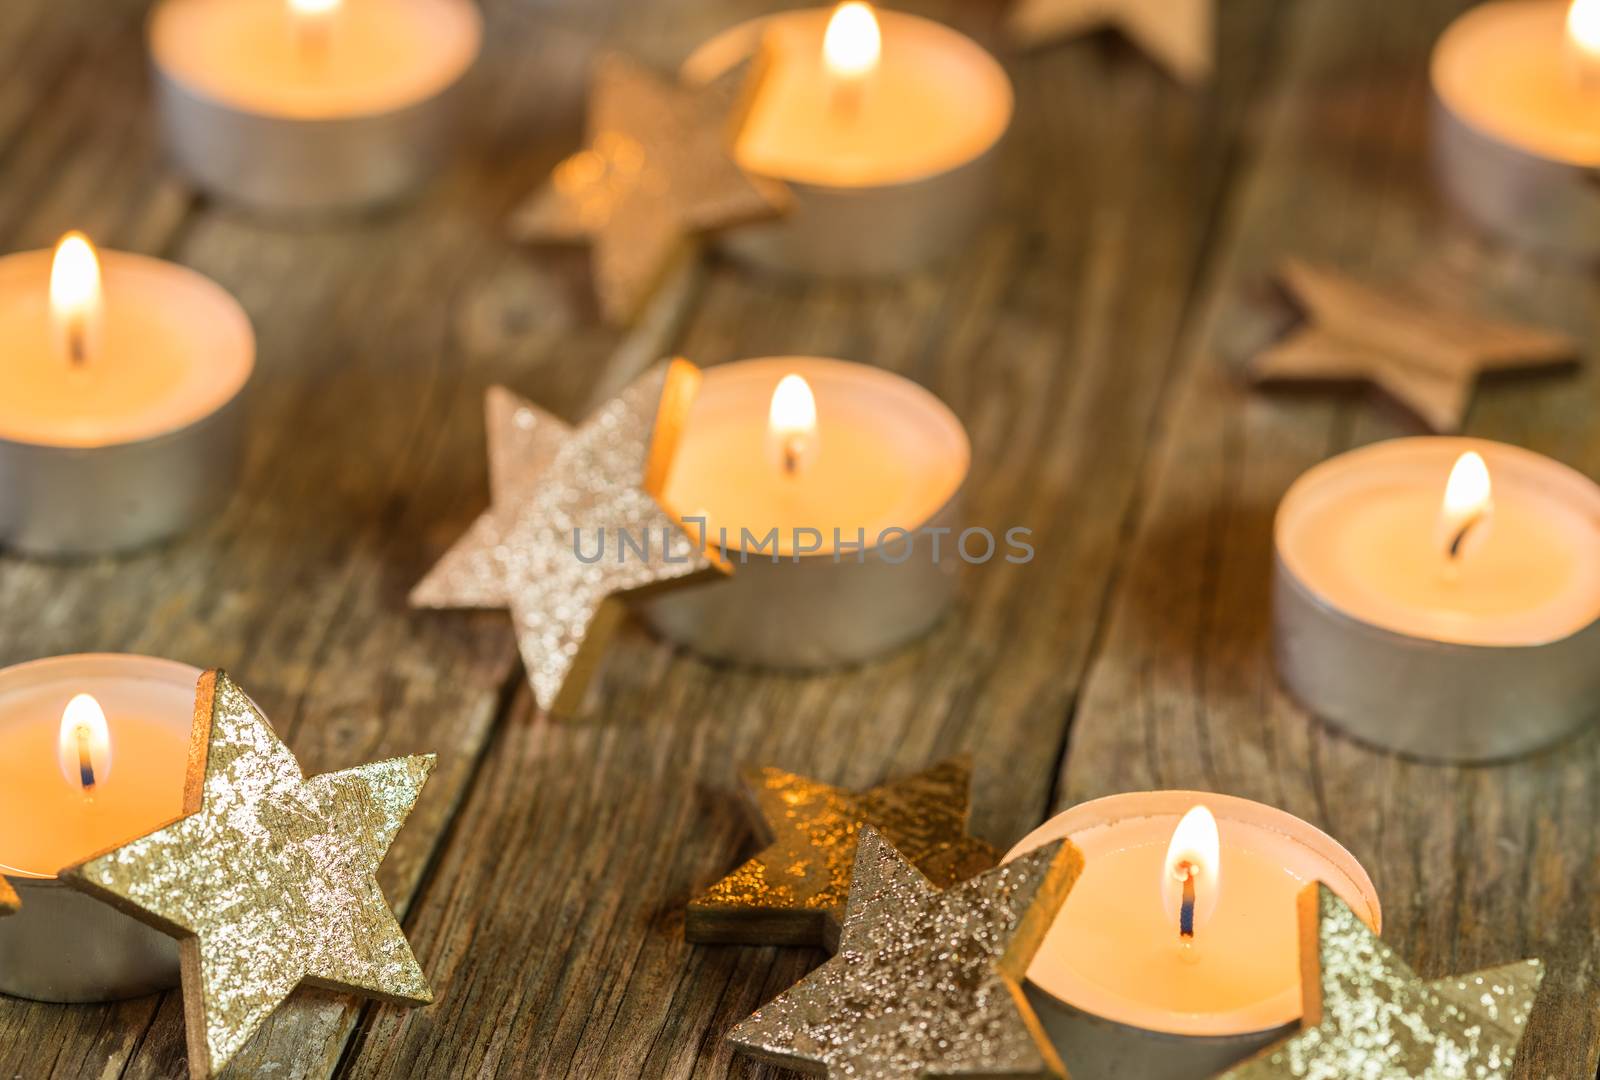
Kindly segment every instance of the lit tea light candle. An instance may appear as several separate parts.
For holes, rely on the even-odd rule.
[[[673,592],[649,603],[646,615],[665,635],[714,657],[787,668],[814,668],[861,660],[909,641],[929,629],[949,605],[963,556],[995,558],[1004,538],[991,545],[961,532],[960,497],[971,457],[965,429],[945,405],[919,385],[880,369],[832,359],[783,356],[707,368],[675,454],[662,501],[688,516],[691,535],[719,545],[734,569],[730,578],[699,588]]]
[[[1432,54],[1432,79],[1435,101],[1434,139],[1436,163],[1441,184],[1456,203],[1485,226],[1516,241],[1566,255],[1600,257],[1600,186],[1593,181],[1600,164],[1600,0],[1500,0],[1472,8],[1448,27]]]
[[[243,435],[241,395],[254,366],[254,337],[247,317],[236,301],[213,282],[185,268],[142,255],[95,251],[83,234],[69,233],[53,252],[35,251],[0,257],[0,337],[7,345],[0,367],[0,543],[32,554],[81,554],[131,548],[170,536],[219,508],[232,490]]]
[[[112,1000],[149,993],[178,983],[178,963],[174,942],[137,921],[59,883],[58,870],[181,817],[198,669],[174,662],[138,656],[100,654],[49,658],[0,670],[0,822],[0,868],[23,900],[20,912],[0,922],[0,992],[41,1000],[67,1002]]]
[[[160,0],[149,22],[149,40],[165,137],[178,164],[207,192],[264,211],[310,212],[358,209],[394,200],[418,188],[446,161],[459,126],[460,85],[480,51],[482,26],[476,7],[467,0]]]
[[[1468,438],[1413,438],[1381,443],[1341,455],[1308,471],[1288,491],[1277,513],[1274,615],[1278,669],[1286,687],[1312,711],[1367,741],[1406,754],[1448,760],[1486,760],[1518,754],[1549,743],[1594,716],[1600,693],[1600,487],[1564,465],[1519,448]]]
[[[1289,1032],[1301,1013],[1297,894],[1308,882],[1323,881],[1376,930],[1382,915],[1373,884],[1354,857],[1323,832],[1283,811],[1239,798],[1209,793],[1166,791],[1122,794],[1081,804],[1051,819],[1016,845],[1007,861],[1055,839],[1067,837],[1083,852],[1085,866],[1028,970],[1027,993],[1074,1080],[1139,1077],[1143,1080],[1198,1080],[1215,1074]]]
[[[737,160],[748,172],[788,183],[794,199],[784,218],[728,230],[717,241],[732,254],[768,268],[832,275],[887,274],[908,271],[956,251],[975,230],[989,206],[997,145],[1012,120],[1013,94],[1009,80],[996,60],[970,39],[938,23],[902,13],[882,11],[852,0],[835,8],[784,12],[742,24],[706,42],[685,63],[682,74],[690,83],[707,83],[757,53],[760,84],[733,146]]]

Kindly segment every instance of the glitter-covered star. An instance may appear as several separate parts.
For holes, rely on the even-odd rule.
[[[493,505],[412,591],[411,604],[423,608],[506,607],[511,613],[535,703],[547,710],[571,714],[580,704],[587,677],[621,614],[618,598],[688,584],[728,571],[714,550],[697,547],[698,538],[658,501],[679,436],[699,382],[699,371],[687,361],[675,360],[652,368],[575,429],[503,391],[491,391],[488,404]]]
[[[191,1077],[207,1078],[222,1070],[282,1001],[302,983],[413,1005],[431,1002],[430,988],[376,881],[376,871],[435,765],[433,755],[400,758],[306,779],[297,761],[245,693],[222,672],[204,674],[198,688],[184,818],[62,873],[68,883],[179,939]]]
[[[631,322],[686,242],[705,232],[777,215],[787,201],[784,187],[746,173],[733,158],[732,140],[755,89],[747,66],[704,88],[682,87],[615,53],[598,59],[591,90],[587,147],[557,165],[548,183],[515,212],[510,226],[515,239],[532,242],[591,242],[596,293],[603,313],[613,322]]]
[[[1034,47],[1105,28],[1114,28],[1167,70],[1178,81],[1191,85],[1205,82],[1212,76],[1215,29],[1214,0],[1017,0],[1007,15],[1007,29],[1013,40],[1026,47]]]
[[[1307,383],[1312,384],[1371,383],[1416,416],[1434,433],[1459,432],[1480,372],[1522,370],[1569,366],[1578,358],[1577,344],[1564,334],[1433,306],[1412,295],[1383,291],[1333,271],[1291,259],[1280,268],[1280,278],[1293,299],[1306,312],[1307,322],[1251,359],[1248,375],[1257,384]]]
[[[910,1080],[938,1076],[1061,1077],[1065,1070],[1021,990],[1026,969],[1082,867],[1082,856],[1065,840],[1049,844],[941,893],[871,826],[861,831],[839,950],[829,961],[734,1028],[728,1039],[748,1054],[771,1063],[853,1080]]]
[[[688,904],[686,926],[687,940],[704,943],[837,946],[859,831],[871,823],[935,885],[946,888],[995,866],[998,854],[992,846],[967,835],[971,765],[965,756],[938,763],[921,773],[856,793],[773,767],[749,769],[742,775],[752,818],[767,847]]]
[[[1321,883],[1306,887],[1300,899],[1304,1012],[1301,1031],[1226,1072],[1220,1080],[1312,1080],[1358,1076],[1368,1080],[1491,1080],[1508,1077],[1542,979],[1541,961],[1525,960],[1472,973],[1427,981],[1421,979],[1333,892]]]

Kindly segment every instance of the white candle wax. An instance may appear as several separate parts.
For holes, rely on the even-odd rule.
[[[729,550],[739,550],[744,529],[758,540],[776,528],[781,552],[792,553],[799,528],[821,532],[821,555],[834,552],[836,528],[847,545],[863,534],[869,549],[886,529],[917,530],[949,502],[964,482],[971,450],[960,423],[942,402],[917,385],[891,373],[863,365],[812,357],[782,357],[744,361],[708,368],[684,428],[664,494],[664,502],[685,515],[706,518],[709,538],[716,543],[725,529]],[[768,431],[769,405],[779,381],[791,373],[804,378],[814,394],[817,426],[814,448],[791,474],[772,456]]]
[[[1276,525],[1278,555],[1290,573],[1325,604],[1363,622],[1417,638],[1479,646],[1534,646],[1566,638],[1600,618],[1600,488],[1573,470],[1526,450],[1476,439],[1416,438],[1390,441],[1344,454],[1309,471],[1296,482],[1281,504]],[[1483,456],[1492,482],[1492,509],[1480,534],[1458,558],[1449,558],[1439,534],[1442,499],[1453,464],[1470,450]]]
[[[240,394],[254,367],[254,341],[247,316],[232,297],[211,281],[183,267],[144,256],[108,251],[99,253],[104,285],[95,350],[76,366],[60,353],[50,307],[51,251],[34,251],[0,257],[0,339],[6,342],[5,362],[0,364],[0,440],[53,447],[100,447],[149,439],[180,430],[212,414]]]
[[[305,120],[326,120],[395,112],[436,96],[463,76],[478,53],[482,31],[477,9],[465,0],[346,0],[323,12],[297,11],[291,0],[163,0],[152,13],[149,36],[153,59],[163,72],[201,97],[256,115]]]
[[[1600,43],[1588,45],[1569,30],[1570,0],[1500,0],[1472,8],[1450,25],[1437,44],[1432,57],[1432,83],[1440,99],[1454,114],[1484,132],[1543,158],[1580,166],[1600,165]]]
[[[89,654],[50,658],[0,670],[0,822],[0,872],[21,879],[54,878],[60,869],[181,817],[198,669],[172,661],[129,655]],[[92,694],[104,712],[109,733],[109,767],[90,795],[63,775],[57,747],[66,703],[79,694]]]
[[[1028,978],[1036,987],[1081,1012],[1143,1031],[1185,1036],[1233,1036],[1267,1031],[1295,1021],[1301,1012],[1297,895],[1306,884],[1322,880],[1376,929],[1380,924],[1380,906],[1370,880],[1352,856],[1325,834],[1287,813],[1243,799],[1201,792],[1170,791],[1123,794],[1082,804],[1055,817],[1025,838],[1005,857],[1009,860],[1055,838],[1069,837],[1085,856],[1085,866],[1028,970]],[[1169,844],[1182,815],[1195,805],[1205,805],[1216,817],[1221,844],[1215,905],[1186,948],[1163,896],[1162,884]]]

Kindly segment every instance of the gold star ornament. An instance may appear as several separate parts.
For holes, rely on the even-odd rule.
[[[747,66],[704,88],[682,87],[615,53],[599,58],[592,83],[586,148],[558,164],[547,184],[515,212],[510,226],[514,238],[525,242],[590,243],[597,298],[604,316],[620,324],[632,321],[676,257],[702,233],[777,215],[786,204],[786,188],[746,173],[733,158],[732,142],[756,90],[758,64]]]
[[[1102,29],[1114,28],[1182,83],[1192,85],[1206,82],[1212,75],[1215,31],[1214,0],[1017,0],[1006,16],[1007,31],[1013,40],[1025,47],[1035,47]]]
[[[498,387],[489,391],[487,407],[492,505],[413,590],[410,603],[421,608],[505,608],[510,611],[532,691],[540,709],[569,714],[578,709],[589,676],[624,611],[618,601],[712,578],[730,569],[718,553],[702,545],[658,499],[701,375],[688,361],[674,360],[654,367],[575,429]]]
[[[971,766],[967,757],[946,760],[921,773],[856,793],[773,767],[746,770],[743,779],[749,811],[766,845],[763,850],[688,904],[686,938],[695,943],[837,947],[860,831],[870,823],[937,887],[948,887],[993,867],[998,860],[995,848],[966,834]]]
[[[1431,305],[1420,298],[1380,290],[1336,272],[1293,259],[1280,267],[1280,277],[1289,294],[1306,315],[1305,323],[1251,359],[1247,377],[1257,385],[1370,383],[1438,434],[1460,431],[1479,373],[1571,366],[1578,358],[1577,343],[1563,334]]]
[[[199,683],[183,818],[150,834],[62,872],[67,882],[178,939],[191,1077],[207,1078],[223,1069],[282,1001],[301,983],[408,1004],[431,1002],[430,988],[376,880],[376,871],[435,766],[432,754],[389,760],[306,779],[296,759],[246,694],[221,671],[211,671]]]
[[[1331,890],[1319,883],[1307,887],[1300,896],[1303,1012],[1302,1030],[1225,1073],[1220,1080],[1314,1080],[1359,1076],[1365,1080],[1495,1080],[1509,1076],[1544,971],[1539,960],[1524,960],[1478,972],[1423,981]]]
[[[925,1077],[984,1076],[1022,1078],[1065,1076],[1061,1063],[1022,991],[1026,969],[1082,867],[1082,856],[1066,841],[1051,843],[946,891],[938,890],[870,825],[861,831],[839,950],[830,960],[733,1029],[728,1038],[739,1049],[765,1062],[851,1080],[913,1080]]]

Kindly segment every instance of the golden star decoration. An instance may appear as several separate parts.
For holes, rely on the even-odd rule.
[[[703,943],[836,946],[849,892],[851,869],[861,828],[870,823],[936,886],[947,887],[994,867],[998,854],[991,845],[966,835],[971,768],[969,758],[959,757],[939,763],[921,773],[856,793],[773,767],[746,770],[742,778],[752,816],[766,846],[755,856],[689,903],[686,925],[687,940]]]
[[[861,1080],[906,1080],[938,1076],[1061,1077],[1065,1070],[1021,990],[1026,969],[1083,866],[1080,853],[1064,840],[1047,845],[941,893],[871,826],[862,829],[838,953],[810,975],[734,1028],[728,1037],[735,1046],[761,1060],[815,1073]]]
[[[558,164],[547,184],[515,212],[510,227],[515,238],[526,242],[590,242],[597,298],[604,316],[615,322],[632,321],[670,265],[690,241],[704,232],[774,216],[784,208],[786,191],[782,186],[746,173],[733,158],[732,140],[756,88],[749,65],[704,88],[681,87],[621,56],[612,53],[598,59],[592,86],[586,148]]]
[[[191,1077],[208,1078],[223,1069],[285,998],[301,983],[410,1004],[431,1002],[430,988],[376,881],[376,870],[412,809],[435,762],[432,755],[394,759],[306,779],[295,757],[242,690],[219,670],[202,675],[198,688],[184,818],[63,872],[67,882],[178,939]]]
[[[491,391],[489,433],[493,505],[412,591],[411,604],[425,608],[504,607],[510,610],[535,703],[549,711],[571,714],[580,705],[587,679],[622,613],[617,599],[689,584],[729,571],[726,562],[713,549],[699,547],[676,515],[658,502],[682,426],[699,383],[699,371],[685,360],[658,364],[575,429],[501,391]]]
[[[1206,82],[1213,71],[1215,27],[1214,0],[1017,0],[1005,18],[1010,38],[1028,48],[1106,28],[1114,28],[1167,70],[1178,81],[1191,85]]]
[[[1568,366],[1577,360],[1577,344],[1564,334],[1432,306],[1416,297],[1379,290],[1337,272],[1292,259],[1279,269],[1282,283],[1306,315],[1306,323],[1253,358],[1247,374],[1256,384],[1370,382],[1437,433],[1454,433],[1461,428],[1479,373],[1487,371],[1522,370]]]
[[[1333,891],[1318,883],[1307,887],[1300,896],[1303,1016],[1302,1030],[1225,1073],[1220,1080],[1317,1080],[1357,1076],[1368,1080],[1490,1080],[1508,1077],[1543,975],[1539,960],[1525,960],[1468,974],[1427,981],[1420,979]]]

